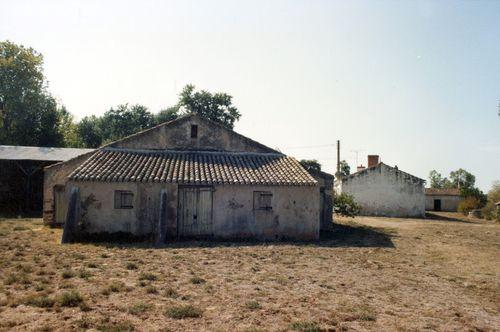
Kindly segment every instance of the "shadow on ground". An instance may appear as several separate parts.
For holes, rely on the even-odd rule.
[[[465,216],[463,219],[452,216],[446,216],[446,215],[429,212],[426,212],[426,216],[425,214],[426,219],[434,220],[439,221],[459,222],[464,223],[473,223],[475,222],[465,219]]]
[[[297,246],[342,247],[370,247],[395,248],[391,238],[398,235],[388,230],[361,225],[352,222],[345,224],[334,224],[333,231],[322,232],[319,241],[309,241],[305,242],[288,240],[274,241],[240,240],[236,239],[231,241],[203,240],[175,240],[159,247],[155,247],[151,241],[144,241],[140,242],[129,239],[122,239],[109,237],[89,239],[83,242],[101,246],[117,248],[203,248],[226,247],[261,246],[263,245],[276,246],[292,245]],[[114,241],[109,241],[110,238]],[[103,240],[108,239],[108,241]]]

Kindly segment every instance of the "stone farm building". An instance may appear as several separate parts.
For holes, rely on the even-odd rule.
[[[66,221],[66,217],[77,219],[71,231],[74,238],[83,237],[90,238],[118,234],[127,234],[140,239],[147,239],[161,242],[182,238],[201,238],[232,239],[253,238],[263,240],[289,239],[294,240],[318,240],[320,230],[320,218],[326,208],[319,203],[329,200],[321,196],[329,193],[328,189],[320,191],[320,184],[296,160],[239,134],[219,124],[193,114],[160,125],[107,145],[92,153],[46,168],[45,195],[53,201],[46,206],[47,212],[44,216],[46,222],[60,224]]]
[[[425,192],[426,198],[426,210],[431,211],[438,211],[457,212],[459,203],[462,199],[460,195],[460,190],[457,188],[426,188]]]
[[[371,154],[368,158],[368,168],[359,167],[357,172],[342,178],[336,182],[336,191],[352,195],[357,203],[362,206],[361,215],[396,217],[425,217],[425,195],[424,190],[425,180],[409,174],[400,170],[396,167],[392,167],[379,161],[379,156]]]

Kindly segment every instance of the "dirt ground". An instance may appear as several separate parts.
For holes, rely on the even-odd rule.
[[[62,230],[45,227],[40,219],[0,219],[0,330],[66,331],[70,330],[137,331],[345,331],[349,330],[406,331],[453,331],[460,330],[481,331],[500,330],[500,224],[467,220],[456,214],[443,213],[426,220],[360,217],[353,219],[336,219],[336,230],[317,243],[178,243],[159,250],[143,244],[128,245],[110,244],[59,244]]]

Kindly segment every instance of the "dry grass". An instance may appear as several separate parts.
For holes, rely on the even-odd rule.
[[[336,231],[315,244],[195,243],[178,243],[162,249],[153,249],[149,245],[89,244],[60,245],[61,230],[44,227],[39,219],[2,219],[0,225],[0,330],[46,330],[159,331],[194,330],[271,331],[413,330],[499,330],[500,278],[500,224],[469,222],[458,215],[440,214],[429,220],[374,218],[367,217],[338,221]]]

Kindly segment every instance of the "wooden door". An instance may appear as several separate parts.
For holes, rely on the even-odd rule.
[[[54,198],[54,220],[55,224],[64,224],[65,220],[65,216],[64,201],[64,187],[60,186],[54,186],[53,190]]]
[[[212,236],[212,188],[206,187],[184,187],[179,189],[178,236],[183,237],[202,238]]]

